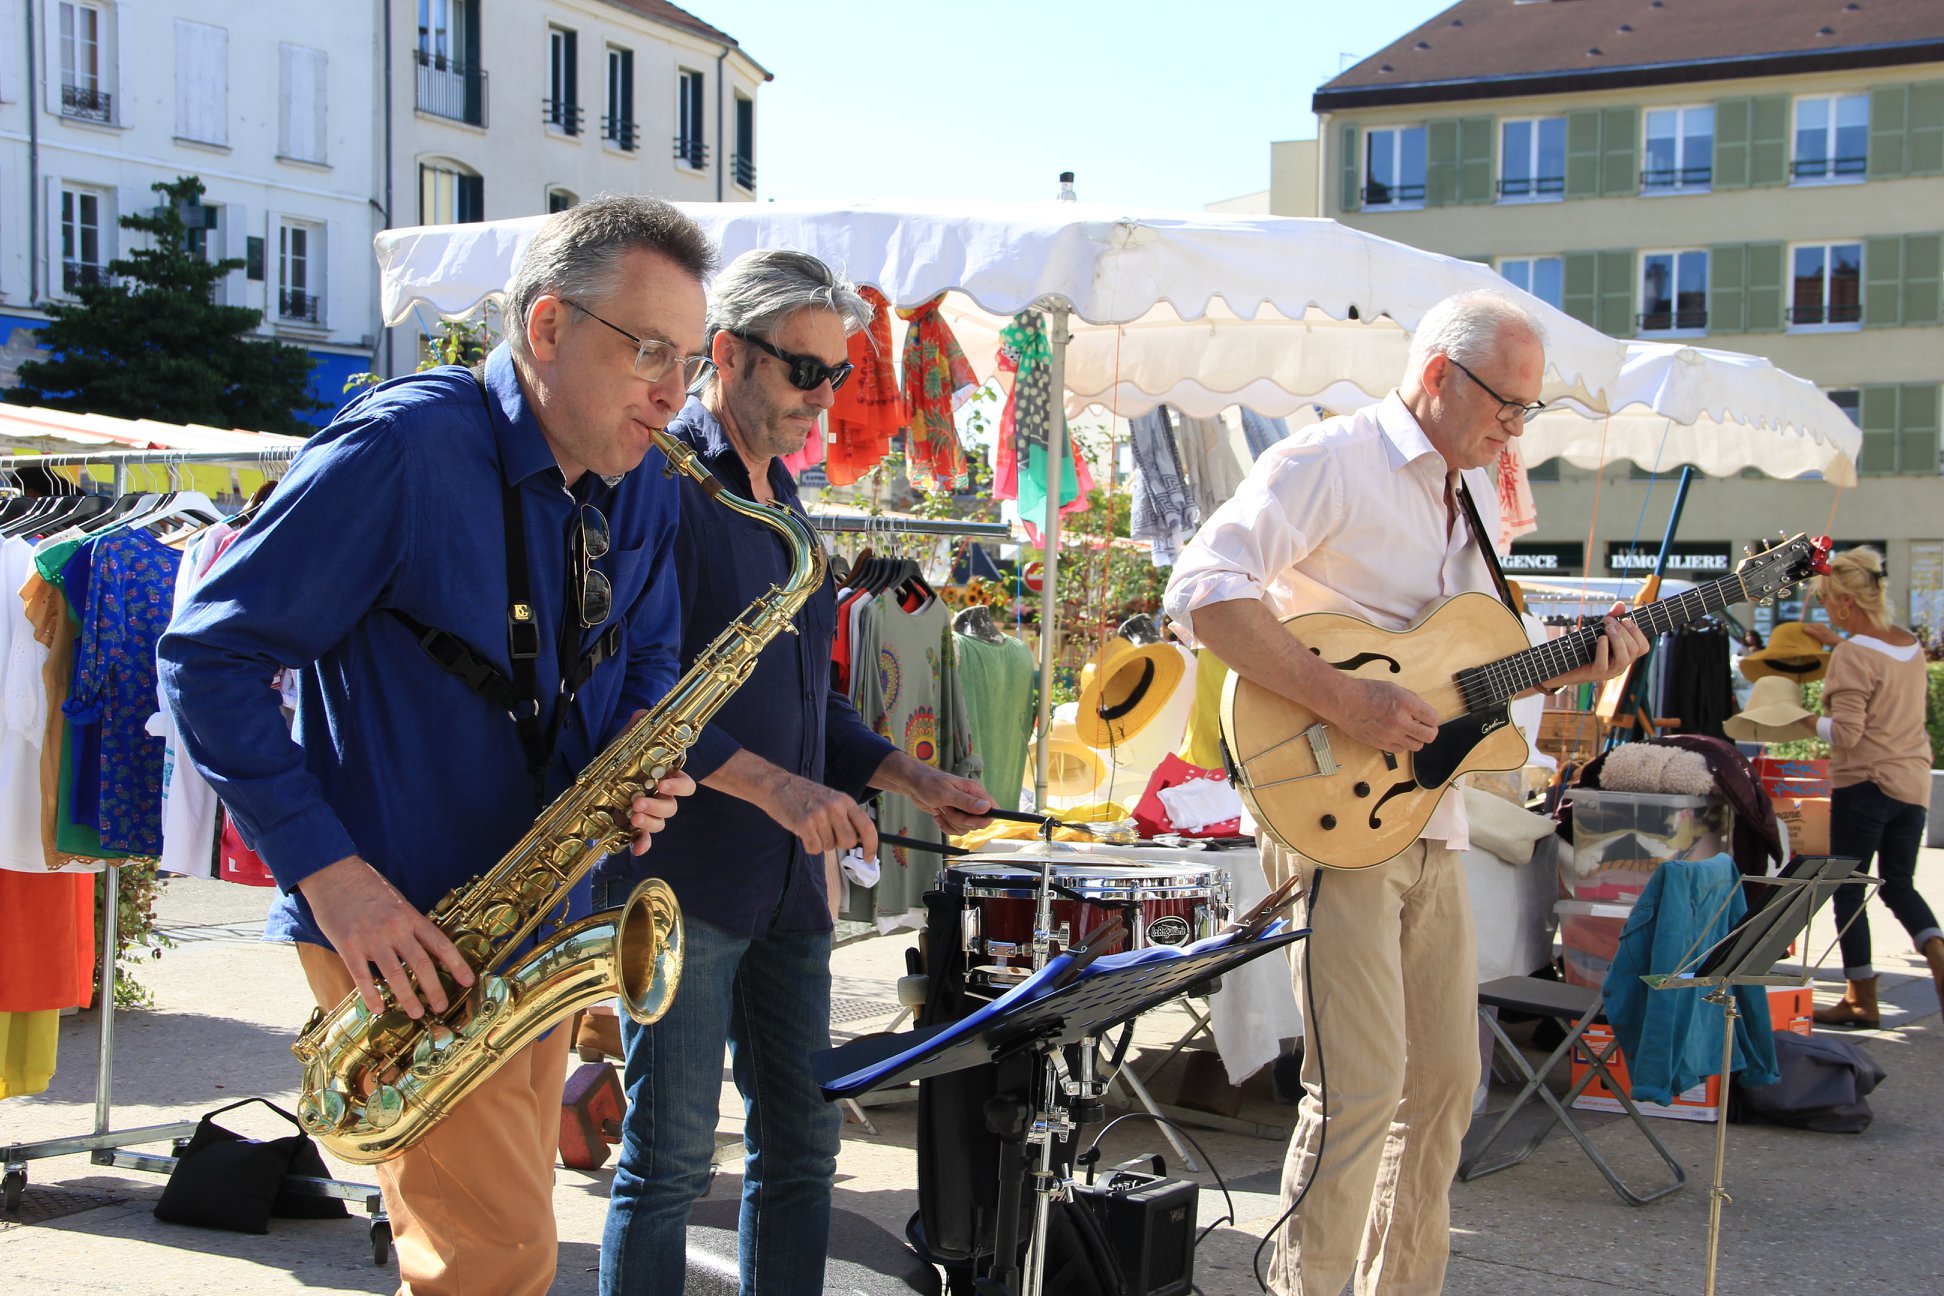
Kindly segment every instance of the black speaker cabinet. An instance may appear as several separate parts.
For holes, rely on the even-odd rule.
[[[1075,1184],[1074,1193],[1096,1216],[1125,1281],[1128,1296],[1190,1296],[1192,1283],[1199,1186],[1193,1182],[1122,1171],[1109,1180],[1090,1186]]]

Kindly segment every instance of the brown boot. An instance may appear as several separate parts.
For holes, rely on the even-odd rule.
[[[599,1062],[610,1058],[621,1060],[624,1054],[617,1016],[611,1011],[596,1007],[578,1015],[574,1032],[574,1044],[577,1054],[583,1062]]]
[[[1944,937],[1933,936],[1926,941],[1921,951],[1928,963],[1939,994],[1940,1006],[1944,1006]]]
[[[1881,1023],[1877,992],[1878,980],[1875,976],[1861,980],[1849,980],[1844,998],[1834,1004],[1814,1009],[1813,1016],[1816,1024],[1858,1029],[1878,1029]]]

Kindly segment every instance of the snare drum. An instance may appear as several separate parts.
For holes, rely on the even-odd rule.
[[[1106,952],[1160,945],[1181,946],[1214,934],[1229,917],[1229,875],[1225,868],[1173,861],[1148,865],[1117,861],[1079,862],[1069,858],[1052,862],[1048,958],[1055,956],[1115,916],[1121,916],[1125,932]],[[1033,939],[1041,881],[1040,863],[1009,854],[1003,861],[983,862],[962,859],[941,870],[940,888],[960,897],[962,938],[970,977],[975,984],[1011,985],[1035,971]]]

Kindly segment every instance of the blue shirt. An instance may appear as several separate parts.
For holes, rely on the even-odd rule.
[[[808,854],[799,839],[750,802],[700,786],[658,835],[645,857],[616,856],[603,866],[604,878],[662,877],[673,887],[684,913],[749,939],[770,932],[822,932],[831,928],[822,856]],[[748,681],[724,704],[690,750],[685,769],[699,781],[744,749],[806,779],[858,796],[894,747],[864,725],[846,696],[830,687],[836,608],[835,589],[827,579],[794,618],[798,634],[777,636],[765,646]],[[682,591],[681,661],[688,666],[749,605],[786,579],[791,557],[780,533],[708,499],[698,484],[683,476],[680,526],[675,546],[675,576]],[[669,427],[670,434],[688,444],[730,491],[748,498],[750,473],[720,426],[698,399],[691,399]],[[795,483],[779,461],[771,460],[768,483],[775,498],[802,514]]]
[[[513,718],[436,665],[390,608],[463,639],[511,679],[502,483],[516,484],[527,534],[530,591],[541,643],[536,668],[543,722],[558,704],[562,615],[579,616],[568,564],[583,499],[608,518],[612,548],[597,565],[609,575],[624,636],[617,659],[604,662],[573,697],[545,783],[550,799],[642,708],[651,707],[674,683],[679,601],[671,566],[679,498],[658,450],[612,487],[590,472],[569,492],[502,345],[485,363],[487,402],[468,371],[452,366],[382,384],[352,402],[302,450],[274,495],[184,604],[158,648],[161,679],[189,755],[283,888],[265,936],[326,943],[296,885],[316,870],[354,853],[369,861],[421,910],[495,864],[529,828],[536,814],[534,785]],[[280,665],[303,669],[295,735],[287,732],[269,678]],[[584,654],[606,627],[578,632]]]

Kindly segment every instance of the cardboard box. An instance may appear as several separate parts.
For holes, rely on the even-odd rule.
[[[1635,1104],[1644,1115],[1711,1123],[1716,1119],[1720,1093],[1721,1076],[1709,1076],[1693,1087],[1674,1096],[1673,1104],[1667,1105],[1636,1100]],[[1805,1036],[1811,1034],[1813,997],[1810,987],[1768,987],[1771,1024],[1775,1031],[1791,1031]],[[1596,1024],[1584,1031],[1582,1044],[1575,1047],[1571,1063],[1571,1077],[1574,1084],[1591,1068],[1589,1049],[1604,1050],[1612,1040],[1611,1027]],[[1574,1102],[1575,1109],[1622,1112],[1621,1103],[1597,1077]],[[1616,1049],[1614,1055],[1605,1059],[1605,1068],[1631,1093],[1630,1081],[1624,1058]]]
[[[1824,855],[1830,853],[1830,798],[1825,795],[1809,797],[1775,797],[1772,802],[1778,821],[1785,827],[1788,854]]]

